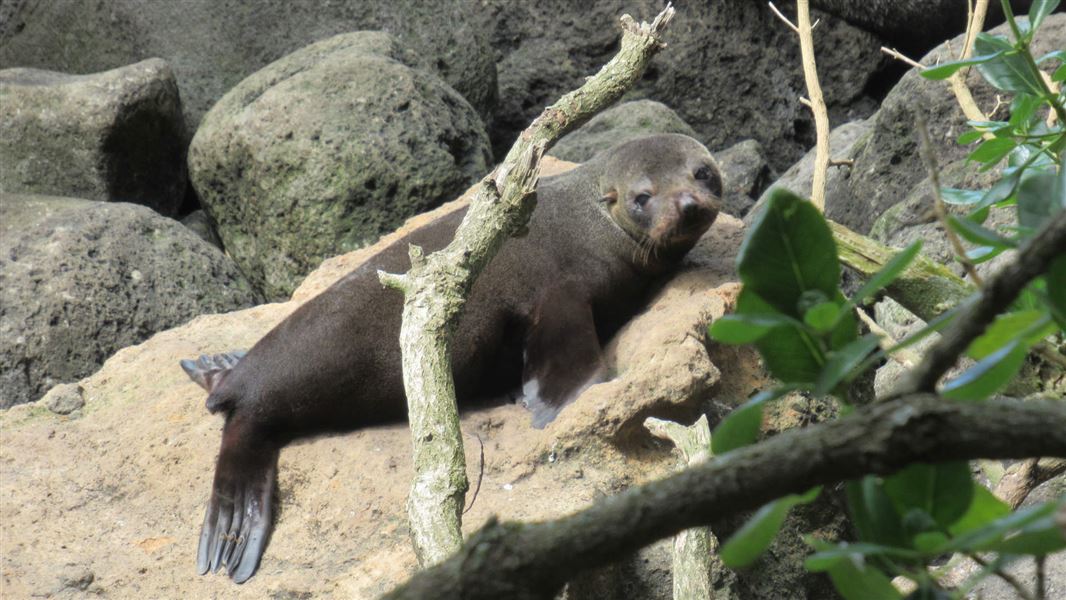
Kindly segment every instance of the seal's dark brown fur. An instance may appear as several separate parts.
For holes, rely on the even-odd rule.
[[[543,427],[587,386],[604,379],[601,343],[638,310],[655,280],[674,266],[715,219],[722,180],[708,151],[693,139],[675,134],[640,138],[614,147],[574,170],[541,181],[527,236],[509,240],[475,283],[452,343],[454,376],[460,401],[499,396],[520,386],[535,426]],[[408,244],[419,245],[428,253],[447,245],[466,211],[459,211],[418,229],[388,247],[297,310],[264,337],[245,356],[223,355],[182,362],[189,374],[210,391],[207,407],[226,416],[214,484],[200,538],[198,569],[201,574],[225,564],[232,579],[242,583],[254,573],[271,530],[271,507],[279,449],[296,438],[401,420],[406,416],[399,341],[402,295],[379,284],[376,271],[405,272],[409,267]]]

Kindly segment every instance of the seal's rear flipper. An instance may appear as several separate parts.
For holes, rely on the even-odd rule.
[[[197,570],[200,575],[216,571],[224,565],[230,577],[237,583],[243,583],[254,574],[269,539],[272,528],[272,503],[275,489],[279,448],[269,442],[258,440],[252,432],[243,431],[239,418],[230,416],[224,428],[222,446],[216,468],[213,490],[207,508],[201,532],[197,556]]]
[[[241,350],[212,355],[202,355],[196,360],[185,359],[180,361],[180,365],[190,378],[210,393],[214,391],[233,368],[247,352]]]

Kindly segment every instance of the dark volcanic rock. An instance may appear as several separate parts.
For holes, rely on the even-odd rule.
[[[0,67],[33,67],[77,73],[100,71],[133,62],[147,56],[164,56],[174,68],[185,103],[186,119],[193,131],[213,104],[242,79],[271,62],[306,45],[340,33],[361,30],[389,30],[425,59],[425,63],[487,116],[496,98],[495,66],[486,31],[472,17],[479,7],[466,0],[393,0],[389,2],[362,0],[315,2],[285,0],[183,0],[179,2],[154,0],[110,0],[103,2],[60,0],[21,2],[15,1],[0,41]]]
[[[190,177],[226,248],[255,286],[273,300],[289,295],[301,278],[327,257],[368,245],[409,217],[452,198],[487,172],[491,161],[487,134],[474,108],[438,77],[410,66],[415,58],[386,33],[359,32],[332,37],[288,55],[249,77],[231,90],[205,117],[189,149]]]
[[[810,197],[813,175],[816,150],[813,148],[778,178],[762,193],[755,205],[744,217],[745,224],[750,225],[768,200],[769,190],[779,187],[790,190],[803,197]],[[868,118],[843,124],[831,130],[829,139],[831,159],[842,159],[851,157],[856,143],[869,134],[872,125]],[[845,176],[850,168],[846,166],[836,167],[831,166],[828,171],[826,185],[828,190],[834,189]]]
[[[161,59],[152,59],[93,75],[72,75],[35,69],[7,69],[0,72],[0,169],[0,191],[47,194],[81,197],[94,200],[129,202],[149,206],[164,214],[173,214],[181,203],[186,186],[185,133],[178,89],[169,66]]]
[[[56,383],[74,381],[91,373],[116,350],[143,341],[157,331],[178,325],[199,314],[228,311],[253,305],[257,298],[232,261],[180,224],[142,206],[43,196],[4,194],[0,196],[0,340],[0,408],[35,400]]]
[[[746,140],[721,151],[714,152],[723,176],[724,186],[722,201],[724,211],[739,218],[749,211],[761,194],[775,177],[773,170],[768,164],[761,144],[754,140]]]
[[[810,111],[798,101],[806,95],[796,35],[772,15],[764,2],[690,2],[677,6],[677,14],[665,35],[668,47],[657,56],[631,98],[649,97],[667,104],[699,134],[695,136],[711,148],[725,148],[748,138],[759,141],[766,150],[771,166],[781,171],[796,160],[814,143],[814,129]],[[485,28],[494,28],[493,45],[499,57],[500,100],[493,126],[493,142],[498,155],[544,106],[583,82],[616,52],[619,36],[618,17],[627,12],[637,19],[650,19],[663,8],[659,0],[595,0],[580,3],[486,0]],[[815,40],[820,75],[833,123],[867,117],[876,107],[866,89],[887,60],[879,54],[880,39],[831,16],[816,13],[821,20]]]
[[[662,103],[649,100],[639,100],[619,104],[597,115],[577,130],[561,138],[551,150],[550,155],[572,162],[585,162],[599,152],[624,141],[639,136],[663,133],[678,133],[696,137],[696,132],[671,109]]]
[[[861,233],[867,233],[877,218],[890,207],[904,200],[912,188],[928,175],[919,153],[915,127],[916,118],[923,117],[927,122],[934,151],[941,165],[946,165],[966,157],[974,148],[957,145],[956,138],[970,128],[949,86],[945,81],[926,80],[912,68],[891,91],[876,114],[871,118],[872,128],[869,134],[857,142],[848,156],[842,157],[833,152],[833,158],[853,158],[855,163],[838,184],[827,188],[826,216]],[[1048,16],[1036,36],[1031,49],[1036,57],[1066,46],[1066,13]],[[1005,95],[987,84],[976,70],[971,70],[966,80],[978,106],[987,111],[997,105],[996,95]],[[927,65],[949,60],[952,55],[942,44],[920,61]],[[991,30],[992,34],[1008,34],[1009,28],[1004,25]],[[947,43],[957,51],[962,42],[960,36]],[[995,118],[1005,117],[1000,111]]]

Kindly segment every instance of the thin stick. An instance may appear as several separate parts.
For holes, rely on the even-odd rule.
[[[890,48],[883,46],[880,49],[881,52],[897,60],[899,60],[920,71],[925,69],[926,67],[920,63],[903,54],[894,48]]]
[[[799,34],[799,30],[795,24],[779,11],[773,2],[768,2],[769,7],[773,13],[789,27],[795,33]]]
[[[899,344],[888,331],[887,331],[861,309],[856,306],[855,311],[859,318],[865,323],[872,333],[880,337],[879,345],[883,350],[887,350]],[[915,353],[905,348],[893,353],[888,356],[906,368],[910,369],[920,362],[920,358]]]
[[[934,197],[934,209],[937,217],[954,250],[957,259],[964,267],[974,284],[980,288],[983,284],[983,280],[977,272],[973,263],[966,256],[964,247],[953,229],[949,225],[940,189],[939,169],[929,136],[928,129],[924,119],[920,115],[916,120],[920,141],[921,152],[924,156],[932,185]]]
[[[967,118],[973,121],[989,121],[988,117],[977,105],[965,81],[969,68],[967,67],[959,70],[950,77],[949,81],[961,109]],[[959,56],[960,61],[971,57],[976,36],[982,29],[988,5],[988,0],[978,0],[969,17],[962,51]],[[982,136],[986,139],[991,139],[994,135],[986,131]]]

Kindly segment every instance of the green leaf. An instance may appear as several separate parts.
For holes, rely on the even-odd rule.
[[[1066,324],[1060,322],[1066,318],[1066,255],[1058,257],[1052,262],[1046,275],[1047,291],[1047,298],[1052,308],[1057,314],[1057,320],[1062,327],[1066,328]]]
[[[1059,502],[1053,501],[1036,506],[1016,511],[982,527],[957,536],[944,547],[939,550],[943,552],[970,551],[981,551],[994,545],[1004,539],[1010,534],[1021,530],[1030,524],[1038,521],[1043,518],[1053,514],[1059,506]]]
[[[960,219],[950,214],[948,218],[949,225],[962,237],[972,243],[1006,249],[1015,248],[1018,244],[1001,236],[995,232],[973,222],[968,219]]]
[[[1057,59],[1061,62],[1066,63],[1066,50],[1054,50],[1042,56],[1036,60],[1036,64],[1040,65],[1049,60]]]
[[[1048,515],[1026,526],[1017,535],[1011,536],[999,542],[984,547],[984,549],[1004,554],[1047,555],[1066,548],[1066,535],[1057,524],[1053,515]]]
[[[880,343],[880,337],[871,333],[856,340],[841,349],[830,353],[829,358],[819,377],[814,392],[816,396],[826,395],[835,389],[839,383],[845,379],[855,367],[861,363]]]
[[[762,420],[762,409],[764,404],[798,389],[794,386],[783,386],[760,392],[746,402],[729,413],[714,430],[712,437],[712,452],[717,456],[737,448],[751,444],[757,438]]]
[[[975,365],[944,385],[941,390],[941,395],[948,399],[964,401],[974,401],[986,399],[1007,384],[1019,370],[1025,359],[1027,352],[1027,348],[1016,340],[1004,346],[999,350],[981,360]]]
[[[921,250],[922,244],[921,240],[917,240],[903,250],[897,253],[860,288],[851,298],[852,304],[858,305],[881,290],[895,280],[911,263]]]
[[[799,324],[795,320],[780,314],[766,313],[764,314],[736,314],[726,315],[716,320],[709,328],[709,333],[712,338],[721,343],[732,344],[749,344],[759,339],[774,329],[784,325],[793,326]]]
[[[960,303],[937,316],[923,327],[917,331],[907,336],[891,347],[885,350],[889,355],[902,349],[916,344],[930,335],[939,331],[948,325],[958,313],[960,308],[965,303]]]
[[[784,189],[778,188],[772,190],[767,207],[756,220],[739,249],[737,271],[743,284],[781,312],[799,319],[803,317],[796,309],[803,292],[817,289],[828,299],[837,297],[840,271],[836,247],[831,233],[824,219],[817,209],[807,201]]]
[[[825,359],[817,344],[805,330],[795,327],[779,327],[773,331],[773,335],[766,335],[756,341],[755,345],[762,356],[768,371],[778,379],[786,383],[814,383],[824,363]],[[738,296],[736,314],[764,314],[773,312],[777,309],[764,300],[746,285]]]
[[[936,523],[943,528],[947,528],[965,514],[974,496],[974,486],[968,464],[964,460],[934,465],[915,463],[884,479],[884,489],[899,514],[906,514],[913,509],[918,509],[931,516]]]
[[[941,193],[943,201],[948,204],[957,205],[971,205],[976,204],[981,201],[985,194],[985,190],[970,190],[954,188],[941,188]]]
[[[804,565],[807,570],[813,572],[822,572],[826,571],[838,562],[843,560],[856,561],[872,557],[885,556],[906,561],[913,561],[921,558],[921,554],[912,550],[897,547],[861,542],[856,543],[842,542],[833,545],[809,536],[805,540],[819,551],[805,559]]]
[[[1053,326],[1042,310],[1027,310],[1017,312],[1001,314],[995,320],[985,331],[982,335],[975,339],[966,350],[966,355],[976,360],[981,360],[1010,343],[1017,341],[1027,348],[1054,332]]]
[[[875,567],[861,562],[840,561],[828,570],[828,574],[836,589],[845,600],[902,600],[902,596],[895,588],[888,577]]]
[[[1032,120],[1037,109],[1043,104],[1044,100],[1041,96],[1035,96],[1027,94],[1017,94],[1011,104],[1011,111],[1009,123],[1014,129],[1022,131],[1027,131],[1031,120]]]
[[[1020,169],[1015,169],[1007,173],[988,190],[980,202],[974,206],[974,210],[979,210],[987,207],[1011,197],[1019,182],[1021,175],[1025,170]]]
[[[983,137],[983,132],[974,130],[973,130],[962,133],[956,140],[958,145],[968,145],[979,140]]]
[[[801,495],[790,495],[764,505],[738,530],[722,546],[719,554],[724,564],[732,568],[737,568],[749,565],[757,559],[770,545],[783,524],[789,510],[795,505],[809,503],[816,498],[822,488],[816,487]]]
[[[921,552],[926,553],[934,553],[938,548],[943,546],[949,539],[946,535],[938,531],[928,531],[915,535],[913,540],[915,548]]]
[[[1066,81],[1066,64],[1062,64],[1056,69],[1052,75],[1052,80],[1056,82],[1061,82]]]
[[[1059,0],[1034,0],[1030,9],[1028,16],[1031,27],[1031,30],[1035,31],[1043,21],[1046,16],[1052,13],[1059,3]]]
[[[1056,188],[1058,184],[1056,175],[1048,173],[1038,173],[1022,179],[1017,191],[1017,207],[1018,221],[1021,226],[1030,228],[1037,229],[1055,213],[1062,209],[1055,195]]]
[[[981,247],[972,248],[966,251],[965,254],[966,258],[976,265],[991,260],[1003,252],[1007,250],[1007,248],[987,246],[979,246]]]
[[[949,534],[956,536],[981,528],[1011,513],[1011,507],[999,499],[987,489],[980,485],[974,485],[973,490],[973,497],[967,510],[961,517],[948,527]]]
[[[832,302],[822,302],[808,309],[804,314],[804,322],[815,330],[820,333],[825,333],[829,331],[836,325],[839,314],[843,308]]]
[[[969,160],[987,164],[996,164],[1017,146],[1017,142],[1010,138],[1001,138],[997,137],[983,142],[968,156]]]
[[[991,54],[978,56],[969,59],[946,62],[936,66],[926,68],[920,71],[920,75],[926,79],[937,80],[941,80],[946,79],[958,71],[967,67],[984,63],[994,59],[1001,55],[1005,51],[999,51]]]
[[[994,54],[998,52],[1003,52],[991,60],[976,65],[979,71],[990,84],[1001,90],[1012,92],[1025,93],[1040,96],[1043,92],[1043,86],[1020,51],[1016,50],[1005,38],[984,33],[979,33],[975,41],[975,52],[981,55]]]
[[[885,492],[879,479],[874,476],[866,476],[861,480],[848,482],[845,487],[847,502],[852,519],[861,540],[897,547],[908,547],[908,541],[904,535],[900,515],[895,509],[891,500]]]

